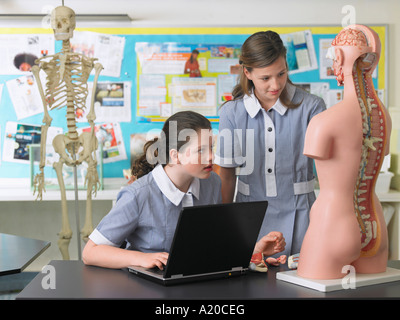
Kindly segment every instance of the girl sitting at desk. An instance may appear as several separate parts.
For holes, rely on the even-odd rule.
[[[167,263],[168,255],[181,209],[186,206],[213,204],[221,203],[221,182],[219,176],[213,172],[212,136],[211,125],[208,119],[197,113],[189,111],[184,111],[175,114],[166,120],[159,138],[149,141],[145,144],[143,156],[135,162],[132,172],[138,179],[120,191],[117,197],[117,202],[92,233],[83,251],[83,260],[85,264],[111,268],[125,268],[131,266],[139,266],[148,268],[157,267],[161,269]],[[265,255],[270,255],[283,250],[286,243],[279,232],[274,232],[260,240],[255,249]],[[121,248],[126,241],[126,248]]]

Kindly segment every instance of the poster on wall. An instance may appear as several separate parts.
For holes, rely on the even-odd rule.
[[[102,76],[120,77],[122,63],[125,43],[125,37],[86,31],[82,32],[76,31],[73,38],[70,41],[72,51],[83,54],[90,58],[97,58],[104,68],[101,72]]]
[[[296,32],[284,34],[279,34],[287,50],[287,59],[289,74],[291,74],[313,70],[318,69],[318,65],[316,55],[314,44],[312,37],[312,32],[309,30],[305,30]]]
[[[331,46],[331,42],[333,41],[333,37],[332,39],[320,39],[319,44],[319,50],[320,54],[319,59],[320,67],[319,65],[320,77],[322,79],[331,79],[335,80],[336,76],[334,75],[333,66],[333,60],[326,57],[327,55],[328,50]]]
[[[167,117],[176,112],[186,110],[191,110],[201,113],[212,121],[218,121],[218,109],[222,102],[232,100],[231,91],[237,79],[236,69],[241,45],[214,44],[210,45],[198,44],[168,43],[158,43],[138,42],[135,47],[137,58],[137,73],[138,77],[137,86],[137,108],[136,113],[140,122],[162,121]]]
[[[113,82],[109,81],[98,81],[94,94],[94,109],[96,116],[96,122],[131,122],[131,82],[127,81],[117,81]],[[88,82],[88,91],[89,91],[86,102],[86,108],[76,108],[76,118],[78,122],[88,122],[86,117],[90,110],[90,106],[93,92],[93,82]]]
[[[210,117],[217,116],[217,88],[218,78],[209,78],[197,77],[195,78],[173,78],[172,82],[169,86],[168,91],[171,98],[172,106],[171,113],[175,113],[180,111],[195,110],[205,116]]]
[[[237,82],[241,44],[207,44],[161,43],[137,42],[135,46],[137,57],[137,90],[138,94],[136,114],[140,122],[162,121],[167,117],[176,112],[186,110],[191,110],[201,113],[212,121],[218,121],[218,111],[221,104],[232,99],[232,91]],[[287,56],[289,73],[298,73],[317,69],[318,65],[311,30],[307,30],[280,35],[287,49]]]
[[[6,82],[6,85],[18,120],[43,112],[43,104],[38,88],[36,81],[33,75],[32,74],[28,75],[24,75],[15,79],[10,80]]]
[[[98,153],[102,149],[103,163],[109,163],[127,159],[124,143],[122,136],[122,132],[119,123],[106,123],[104,124],[96,124],[94,128],[96,137],[97,137],[99,144],[102,143],[102,148],[98,148]],[[78,129],[78,132],[90,132],[91,128],[89,127]]]
[[[55,50],[54,39],[54,35],[50,34],[13,34],[15,35],[0,34],[0,75],[20,75],[29,73],[34,64],[35,60],[41,57],[54,54]]]
[[[99,99],[96,124],[120,123],[126,148],[127,158],[121,161],[111,161],[118,159],[118,148],[107,150],[109,164],[104,167],[106,176],[111,177],[120,177],[121,168],[129,168],[129,135],[145,133],[153,129],[160,129],[164,120],[177,110],[187,108],[205,113],[212,123],[214,129],[218,127],[220,104],[233,99],[231,93],[237,81],[241,68],[238,64],[241,45],[253,33],[270,29],[277,32],[284,41],[292,58],[289,72],[292,81],[296,83],[306,83],[309,90],[317,94],[325,94],[327,107],[335,104],[342,99],[342,88],[337,86],[337,82],[334,76],[323,78],[330,73],[321,74],[321,66],[331,61],[321,61],[326,54],[319,43],[323,38],[327,46],[342,28],[339,26],[293,26],[271,26],[265,25],[250,27],[165,27],[107,28],[107,26],[90,28],[88,35],[79,35],[85,28],[75,31],[73,39],[75,52],[84,52],[97,58],[106,68],[100,73],[99,84],[103,94],[107,97],[105,103]],[[31,34],[23,34],[26,29],[10,27],[0,29],[0,74],[3,86],[1,126],[1,151],[4,150],[6,122],[31,123],[40,126],[42,115],[38,114],[28,118],[23,117],[33,110],[27,110],[23,104],[14,104],[13,99],[22,100],[22,97],[11,96],[7,89],[7,82],[30,74],[15,67],[13,58],[22,51],[32,53],[37,57],[54,54],[54,50],[59,51],[60,43],[54,41],[54,36],[51,30],[40,30],[37,39],[35,35],[35,29],[29,29]],[[373,80],[381,100],[387,100],[388,90],[388,66],[387,56],[388,38],[388,25],[372,25],[382,41],[382,50],[377,75]],[[123,99],[114,95],[105,94],[109,86],[113,92],[122,82],[124,86]],[[25,170],[23,164],[29,162],[20,159],[22,170],[16,170],[12,174],[14,178],[29,176],[29,170]],[[53,126],[66,127],[64,112],[53,118]],[[9,176],[9,163],[4,162],[4,156],[1,152],[2,162],[0,169],[0,176]],[[79,118],[79,128],[88,125],[86,120]],[[194,49],[198,51],[196,59],[189,60]],[[329,89],[326,93],[324,84],[315,86],[315,83],[329,83]],[[9,150],[14,150],[15,136],[9,146]],[[111,43],[115,39],[121,42],[114,47]],[[88,81],[89,91],[93,78],[92,74]],[[129,86],[130,102],[125,90]],[[96,42],[101,51],[95,52]],[[96,34],[104,35],[101,40]],[[21,69],[29,68],[26,63]],[[121,48],[124,41],[124,52]],[[131,109],[125,107],[131,104]]]
[[[41,144],[41,126],[10,121],[6,123],[5,134],[3,145],[3,161],[15,162],[29,164],[29,146],[33,144]],[[50,166],[60,158],[54,150],[52,143],[55,136],[62,133],[62,128],[54,127],[49,127],[47,132],[46,147],[46,166]]]

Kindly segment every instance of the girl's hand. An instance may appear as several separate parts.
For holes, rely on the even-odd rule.
[[[166,252],[159,252],[155,253],[141,253],[140,260],[138,260],[138,265],[139,265],[146,268],[152,268],[157,267],[161,270],[163,270],[164,265],[166,265],[168,258],[169,254]]]
[[[256,253],[262,252],[265,256],[269,256],[282,251],[286,248],[285,247],[286,243],[282,233],[281,232],[273,231],[266,235],[257,242],[254,249],[253,254]]]

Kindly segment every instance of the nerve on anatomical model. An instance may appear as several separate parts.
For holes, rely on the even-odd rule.
[[[56,40],[62,40],[62,49],[59,53],[38,59],[35,66],[31,70],[37,82],[44,108],[44,115],[41,133],[41,157],[39,166],[40,172],[36,175],[34,182],[38,200],[42,200],[42,193],[45,189],[44,184],[44,172],[46,149],[47,132],[52,120],[49,114],[49,110],[66,107],[66,114],[68,133],[57,135],[53,140],[52,144],[56,153],[60,156],[59,161],[53,164],[57,176],[61,194],[62,212],[62,224],[58,244],[64,260],[69,258],[68,246],[72,235],[68,215],[66,193],[62,171],[63,165],[76,166],[86,162],[88,166],[85,182],[87,189],[86,216],[84,225],[81,231],[82,238],[86,241],[93,229],[92,224],[92,214],[91,201],[92,193],[96,193],[100,184],[97,171],[97,161],[95,153],[98,143],[94,130],[94,121],[96,117],[94,110],[94,93],[91,98],[90,109],[87,119],[91,127],[91,132],[84,132],[79,135],[76,128],[75,109],[84,108],[88,94],[87,80],[92,70],[95,70],[93,87],[96,88],[97,80],[102,66],[94,61],[98,59],[89,58],[79,53],[72,53],[70,43],[75,25],[75,14],[73,10],[63,5],[54,9],[51,15],[51,23]],[[38,75],[42,69],[46,75],[46,82],[44,88]]]
[[[380,202],[375,193],[375,185],[385,155],[389,153],[389,142],[391,127],[390,116],[378,97],[372,81],[372,74],[378,63],[381,49],[378,35],[370,28],[360,25],[353,25],[343,29],[334,40],[328,54],[334,60],[333,67],[339,85],[344,85],[344,96],[343,100],[312,119],[307,130],[304,149],[304,154],[315,159],[315,163],[320,185],[320,192],[310,212],[310,224],[304,239],[299,258],[297,272],[299,276],[317,279],[328,279],[341,278],[347,274],[342,272],[343,267],[353,265],[357,273],[380,273],[386,270],[388,251],[387,231]]]

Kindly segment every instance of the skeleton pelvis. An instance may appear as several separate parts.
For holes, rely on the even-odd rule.
[[[60,155],[60,160],[68,165],[76,165],[80,164],[84,161],[88,161],[89,158],[91,158],[91,153],[97,150],[98,142],[95,136],[90,132],[82,132],[78,137],[78,139],[72,139],[67,136],[69,135],[60,134],[56,136],[53,140],[52,144],[56,153]],[[78,157],[75,156],[78,154]]]

